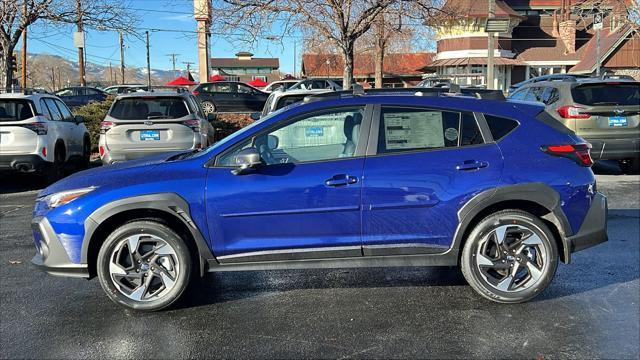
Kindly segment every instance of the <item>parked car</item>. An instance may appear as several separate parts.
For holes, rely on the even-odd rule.
[[[302,101],[306,96],[319,94],[333,91],[329,89],[315,89],[313,90],[301,90],[279,91],[275,91],[271,93],[265,103],[264,107],[260,116],[263,117],[275,111],[298,102]]]
[[[508,91],[509,94],[511,94],[516,90],[525,85],[538,82],[547,81],[557,81],[568,80],[583,79],[590,78],[590,75],[582,74],[562,73],[557,74],[552,74],[539,76],[528,79],[515,84],[511,85]]]
[[[593,146],[592,151],[594,159],[605,159],[618,160],[621,169],[626,173],[638,172],[640,155],[640,83],[632,80],[604,80],[596,78],[566,78],[559,80],[532,82],[521,87],[509,96],[513,100],[536,101],[544,103],[549,113],[560,123],[575,132],[589,142]]]
[[[90,87],[69,87],[55,92],[55,95],[65,102],[68,107],[72,108],[80,106],[85,105],[92,102],[100,102],[106,100],[108,95],[103,91],[99,89]]]
[[[588,145],[568,128],[562,127],[538,104],[487,100],[463,96],[421,96],[417,94],[363,94],[337,93],[308,99],[240,130],[206,150],[169,154],[98,169],[65,179],[43,190],[36,199],[33,224],[37,252],[32,262],[50,274],[90,278],[97,276],[108,297],[119,305],[138,310],[158,310],[173,304],[185,290],[191,279],[207,272],[285,269],[405,266],[455,266],[459,264],[470,285],[482,296],[495,302],[514,303],[529,300],[543,291],[553,278],[559,261],[570,263],[572,253],[606,241],[606,198],[597,192]]]
[[[192,89],[192,93],[201,101],[204,112],[207,114],[218,112],[248,112],[261,111],[268,96],[268,94],[246,84],[240,82],[226,81],[216,81],[218,82],[202,83]]]
[[[262,91],[269,93],[270,93],[277,90],[286,90],[293,85],[299,82],[299,80],[295,79],[291,79],[293,80],[280,80],[272,82],[263,88]]]
[[[106,93],[110,95],[114,95],[132,92],[139,90],[147,86],[140,84],[126,84],[122,85],[118,85],[110,86],[102,90]]]
[[[427,78],[418,83],[417,87],[424,88],[432,88],[445,87],[449,87],[452,82],[451,79],[447,78]]]
[[[73,115],[67,106],[58,98],[53,95],[37,93],[8,93],[0,95],[0,170],[18,172],[34,173],[42,176],[51,181],[60,178],[66,166],[73,163],[82,167],[88,167],[91,147],[90,138],[82,117]]]
[[[144,92],[120,95],[115,100],[101,125],[99,141],[99,153],[103,164],[110,164],[156,154],[174,151],[205,148],[214,142],[214,130],[196,98],[188,92],[175,93],[171,92]]]
[[[343,83],[342,79],[324,78],[309,78],[307,79],[301,80],[297,83],[291,86],[288,90],[300,90],[323,89],[328,89],[336,91],[342,90]]]

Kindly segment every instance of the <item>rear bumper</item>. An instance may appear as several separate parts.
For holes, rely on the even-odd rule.
[[[4,170],[24,172],[33,172],[41,170],[50,163],[48,162],[38,155],[34,154],[30,154],[28,155],[0,155],[0,170]]]
[[[634,138],[611,139],[601,138],[595,138],[583,137],[586,141],[592,144],[591,154],[593,159],[598,160],[615,160],[640,157],[640,138]]]
[[[45,272],[52,275],[70,277],[89,278],[89,272],[86,264],[79,264],[71,262],[67,253],[52,228],[47,219],[42,217],[32,219],[32,228],[37,252],[31,261],[36,267]]]
[[[600,193],[596,193],[591,206],[584,220],[582,225],[577,233],[565,239],[566,251],[568,255],[575,252],[580,251],[604,242],[608,240],[607,229],[607,217],[608,209],[606,197]]]

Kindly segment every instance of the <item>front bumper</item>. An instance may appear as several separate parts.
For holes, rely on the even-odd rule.
[[[585,249],[607,241],[608,240],[607,229],[607,214],[608,212],[607,199],[602,193],[596,193],[593,199],[592,204],[584,220],[582,225],[577,233],[565,239],[565,255]]]
[[[43,170],[49,163],[42,158],[38,155],[34,154],[29,154],[27,155],[0,155],[0,170],[7,170],[23,172],[33,172]]]
[[[45,217],[37,217],[32,220],[32,228],[37,252],[31,262],[41,270],[49,274],[57,276],[89,278],[88,266],[85,264],[79,264],[71,262],[67,253],[48,221]]]

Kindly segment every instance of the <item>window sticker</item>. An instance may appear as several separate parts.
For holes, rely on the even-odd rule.
[[[322,127],[309,127],[305,129],[305,135],[308,137],[315,137],[324,136],[324,128]]]
[[[433,148],[444,147],[442,116],[442,112],[408,112],[404,113],[384,113],[385,135],[386,149],[391,150],[395,150],[425,148]]]
[[[457,141],[458,137],[458,130],[454,128],[447,128],[444,133],[445,138],[450,141]]]

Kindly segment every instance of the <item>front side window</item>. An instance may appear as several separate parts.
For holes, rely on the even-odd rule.
[[[74,118],[74,117],[66,105],[59,100],[56,99],[55,102],[58,108],[62,114],[63,118],[68,121],[72,121]]]
[[[354,157],[359,140],[360,127],[362,122],[364,111],[362,107],[316,113],[279,127],[246,140],[220,156],[217,162],[217,166],[235,166],[235,157],[241,150],[251,146],[255,147],[260,154],[264,163],[268,165],[332,160],[342,158]]]
[[[469,113],[464,113],[424,109],[388,108],[383,108],[380,121],[380,128],[378,140],[378,154],[435,149],[480,144],[484,143],[474,116]]]
[[[48,109],[50,114],[51,114],[52,120],[57,121],[61,121],[63,120],[63,116],[52,98],[45,98],[44,101],[45,104]]]
[[[58,96],[72,96],[74,95],[73,90],[74,89],[64,89],[54,93]]]

